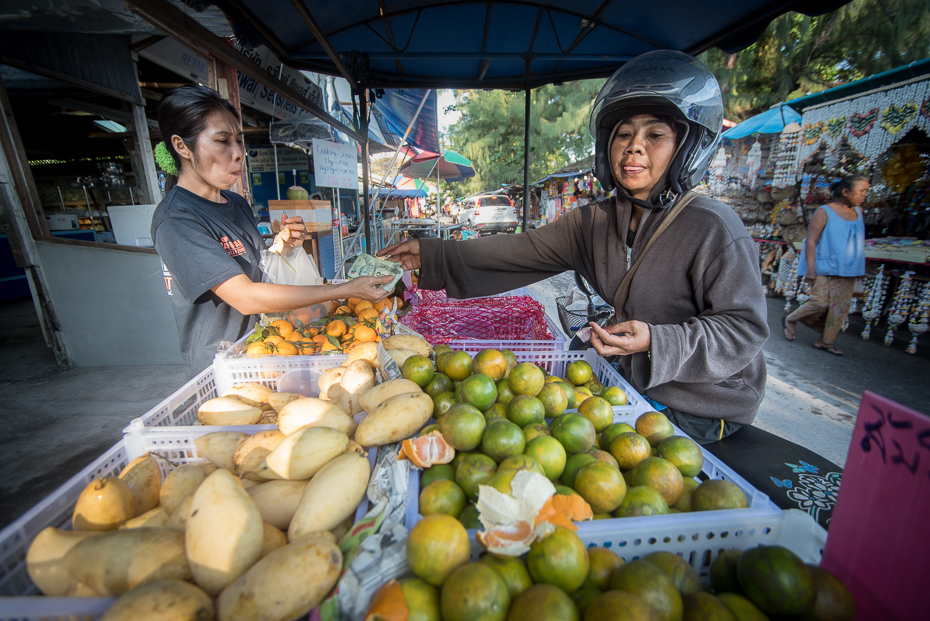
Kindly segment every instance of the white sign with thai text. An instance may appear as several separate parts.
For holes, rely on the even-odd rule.
[[[358,190],[357,148],[353,145],[343,145],[313,138],[313,154],[315,181],[317,186],[353,189]]]

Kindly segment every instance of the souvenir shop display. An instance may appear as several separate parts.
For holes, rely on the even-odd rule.
[[[915,296],[916,300],[911,310],[908,328],[912,335],[911,340],[906,350],[907,354],[915,354],[917,349],[917,338],[928,331],[928,320],[930,320],[930,282],[923,284],[920,295]]]

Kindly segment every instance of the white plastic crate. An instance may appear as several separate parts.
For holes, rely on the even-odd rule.
[[[214,369],[211,365],[164,400],[140,417],[133,419],[132,423],[140,422],[147,427],[192,425],[197,424],[197,412],[201,404],[220,395],[216,385]]]
[[[725,525],[730,521],[737,523],[748,515],[771,516],[782,512],[764,493],[754,488],[751,484],[716,457],[700,447],[704,458],[702,474],[709,479],[724,479],[737,485],[745,494],[750,507],[742,509],[701,512],[587,521],[579,524],[579,535],[589,532],[613,532],[619,537],[629,538],[628,532],[651,532],[652,524],[659,526],[666,522],[676,527],[686,527],[692,522],[705,520],[706,515],[713,514],[714,518]],[[627,390],[632,405],[621,408],[614,407],[614,423],[623,422],[633,426],[637,417],[651,408],[634,389],[627,384],[605,361],[594,353],[592,362],[592,350],[581,352],[561,352],[549,354],[533,354],[549,360],[531,360],[553,373],[561,375],[558,366],[577,359],[586,359],[591,363],[600,381],[606,385],[618,385]],[[409,529],[422,518],[418,511],[420,470],[411,467],[408,483],[408,491],[405,521]],[[688,436],[673,425],[675,435]],[[468,533],[474,542],[475,530]],[[623,384],[612,384],[607,381],[618,381]],[[546,363],[553,367],[545,367]]]
[[[199,436],[218,431],[236,431],[252,434],[275,426],[206,426],[149,428],[137,425],[118,443],[0,533],[0,621],[18,621],[65,618],[75,614],[88,619],[98,619],[112,604],[115,598],[59,598],[43,597],[28,576],[25,559],[30,543],[40,531],[49,526],[70,529],[70,523],[76,501],[88,483],[99,478],[118,475],[133,459],[147,453],[153,454],[158,461],[163,478],[178,465],[206,461],[199,454],[195,442]],[[366,497],[356,511],[356,521],[368,511],[368,502]],[[369,460],[373,469],[377,452],[369,450]]]

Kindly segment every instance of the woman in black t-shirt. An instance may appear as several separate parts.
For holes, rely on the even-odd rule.
[[[221,340],[235,341],[251,329],[257,314],[288,311],[336,299],[359,298],[375,302],[388,295],[379,285],[390,281],[392,277],[361,277],[344,284],[331,286],[293,286],[262,283],[259,262],[263,243],[247,201],[229,190],[239,179],[246,155],[238,110],[214,91],[198,85],[176,88],[162,100],[159,110],[159,125],[164,141],[156,149],[156,159],[169,176],[169,190],[153,216],[151,236],[164,265],[166,287],[171,298],[185,361],[199,370],[210,364]],[[292,233],[284,249],[286,254],[302,245],[306,230],[301,217],[291,217],[282,222]]]

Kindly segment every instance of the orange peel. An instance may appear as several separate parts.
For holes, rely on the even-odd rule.
[[[593,519],[593,512],[589,504],[578,494],[564,495],[558,493],[549,498],[536,517],[535,522],[537,526],[544,522],[550,523],[556,526],[562,526],[574,531],[578,529],[574,522]]]
[[[400,583],[396,579],[392,579],[380,588],[372,600],[365,617],[365,621],[408,621],[410,612]]]
[[[555,486],[545,477],[535,472],[518,471],[511,481],[511,494],[505,494],[490,486],[485,485],[479,486],[479,495],[477,505],[479,512],[479,520],[484,530],[477,533],[477,539],[488,551],[500,556],[519,556],[528,551],[534,541],[551,533],[555,527],[550,521],[537,522],[537,516],[555,493]]]
[[[455,455],[455,449],[447,443],[440,431],[435,431],[417,438],[410,438],[403,441],[398,460],[410,460],[412,464],[418,468],[428,468],[434,465],[451,463]]]

